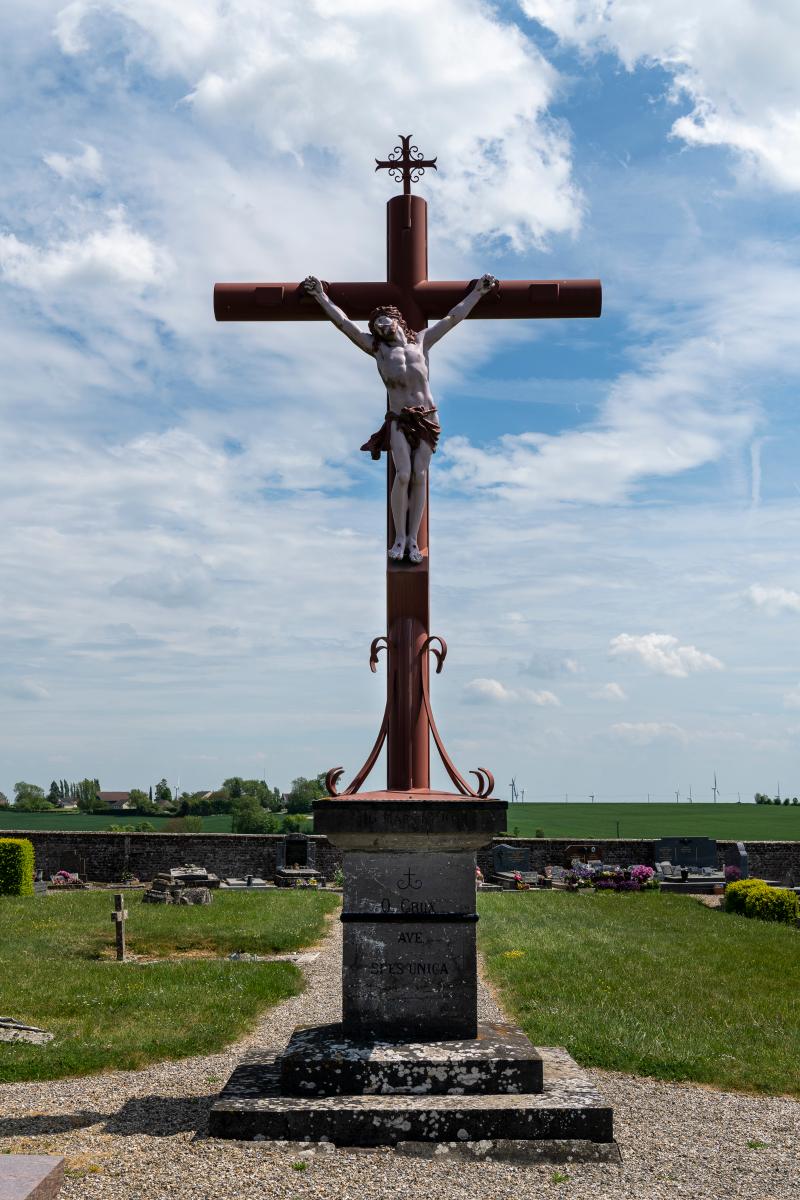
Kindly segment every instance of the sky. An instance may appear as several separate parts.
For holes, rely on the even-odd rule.
[[[800,522],[797,307],[800,290],[800,10],[794,0],[669,0],[403,0],[73,0],[4,5],[0,58],[4,158],[0,191],[0,789],[10,796],[15,780],[97,777],[105,790],[145,787],[164,776],[184,790],[208,789],[234,773],[279,785],[343,764],[348,779],[364,761],[380,722],[386,675],[368,671],[368,643],[384,631],[384,469],[357,449],[382,420],[385,399],[373,364],[328,324],[214,324],[211,292],[215,280],[382,279],[386,203],[397,187],[373,166],[406,134],[439,165],[415,186],[429,203],[430,278],[603,278],[601,320],[463,323],[431,352],[431,383],[444,431],[431,471],[432,630],[445,636],[451,652],[432,689],[438,725],[460,770],[488,765],[505,799],[512,776],[527,799],[701,799],[750,800],[755,791],[800,793]]]

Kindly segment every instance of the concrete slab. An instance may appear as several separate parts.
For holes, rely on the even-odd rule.
[[[330,1141],[338,1145],[360,1146],[395,1145],[399,1142],[475,1142],[495,1139],[613,1142],[613,1111],[587,1076],[562,1048],[536,1048],[544,1067],[544,1088],[540,1094],[460,1095],[366,1095],[311,1097],[284,1096],[280,1090],[280,1072],[275,1053],[254,1052],[240,1064],[210,1112],[210,1136],[248,1140]]]
[[[28,1155],[2,1154],[0,1158],[0,1200],[50,1200],[58,1194],[64,1179],[64,1157],[50,1155]]]
[[[376,1094],[450,1095],[542,1092],[543,1082],[542,1060],[522,1030],[510,1023],[480,1023],[476,1039],[424,1042],[354,1041],[343,1034],[341,1024],[298,1027],[278,1060],[282,1092],[286,1095],[305,1096]]]

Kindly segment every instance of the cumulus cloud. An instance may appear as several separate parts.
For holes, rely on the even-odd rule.
[[[15,699],[26,701],[42,701],[50,698],[50,694],[47,688],[34,680],[28,679],[19,679],[10,683],[7,690],[7,694]]]
[[[144,286],[156,282],[171,265],[168,253],[154,244],[149,238],[131,227],[122,208],[106,213],[104,228],[94,229],[79,238],[69,238],[42,246],[20,240],[13,234],[0,234],[0,268],[7,281],[34,291],[49,288],[56,284],[116,282]]]
[[[796,687],[791,689],[784,694],[783,700],[785,708],[794,709],[800,709],[800,684]]]
[[[524,673],[541,678],[548,679],[573,676],[580,672],[580,665],[576,659],[557,651],[535,651],[528,659],[522,669]]]
[[[675,723],[667,722],[644,722],[636,723],[622,722],[611,725],[611,733],[617,738],[635,745],[646,745],[663,740],[684,743],[689,739],[686,731]]]
[[[591,698],[609,701],[622,701],[628,698],[623,688],[617,683],[612,681],[589,693]]]
[[[480,677],[467,682],[463,690],[464,698],[471,703],[496,703],[527,702],[539,707],[559,707],[560,702],[556,695],[547,690],[511,689],[496,679]]]
[[[623,633],[611,640],[609,653],[612,657],[635,658],[655,673],[682,678],[699,671],[724,669],[722,662],[712,655],[699,650],[694,645],[680,645],[678,638],[668,634],[651,633],[644,635],[631,635]]]
[[[752,585],[747,589],[746,596],[754,607],[765,612],[770,616],[776,616],[785,612],[800,613],[800,592],[793,590],[775,586],[769,587],[758,585]]]
[[[797,46],[800,35],[800,8],[790,3],[759,6],[747,0],[698,5],[691,0],[670,0],[669,5],[648,0],[632,4],[611,0],[519,0],[524,12],[585,53],[610,50],[631,71],[639,64],[661,67],[672,75],[672,98],[676,104],[688,100],[692,110],[674,121],[672,135],[691,145],[719,145],[731,148],[765,180],[784,191],[800,189],[800,73],[797,69]]]
[[[82,153],[78,155],[71,155],[54,152],[43,156],[43,161],[61,178],[67,180],[85,178],[95,181],[100,181],[103,177],[102,157],[99,151],[93,146],[85,143]]]
[[[479,0],[409,0],[402,4],[332,4],[327,0],[287,0],[276,6],[254,0],[197,0],[192,5],[153,4],[151,0],[73,0],[56,17],[56,36],[65,55],[92,57],[111,36],[124,44],[128,59],[158,79],[178,77],[186,89],[184,100],[198,119],[226,145],[240,141],[243,129],[255,128],[263,147],[327,175],[335,161],[345,174],[364,169],[365,153],[386,154],[396,144],[398,119],[407,127],[399,132],[424,131],[423,152],[439,155],[439,175],[430,180],[450,238],[463,241],[500,235],[518,247],[539,242],[550,232],[575,232],[584,203],[571,175],[571,144],[567,128],[547,114],[561,84],[556,70],[514,24],[500,20]]]

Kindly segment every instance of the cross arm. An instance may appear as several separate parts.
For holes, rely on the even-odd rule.
[[[216,283],[214,290],[214,313],[217,321],[326,321],[328,317],[314,298],[307,293],[301,282],[269,283],[224,283]],[[324,284],[327,296],[353,320],[366,320],[376,306],[393,304],[402,307],[402,292],[396,285],[384,282]]]
[[[602,291],[600,279],[579,280],[501,280],[497,289],[487,294],[468,315],[467,319],[571,318],[599,317],[601,313]],[[456,281],[424,281],[413,286],[414,298],[427,319],[441,319],[472,290],[475,280],[466,282]]]

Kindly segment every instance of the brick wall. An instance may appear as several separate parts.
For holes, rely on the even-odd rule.
[[[35,845],[36,866],[48,876],[65,866],[96,882],[117,882],[128,871],[143,880],[151,880],[159,871],[191,861],[222,877],[252,874],[271,879],[274,875],[281,835],[197,834],[171,834],[1,830],[0,836],[25,837]],[[530,848],[532,869],[543,869],[545,865],[562,863],[568,846],[588,843],[603,862],[627,865],[638,863],[654,865],[655,840],[641,839],[515,839],[503,837],[494,839],[494,843]],[[800,842],[747,842],[750,873],[786,884],[800,885]],[[322,836],[314,836],[315,865],[322,877],[331,878],[342,854]],[[717,841],[718,866],[734,861],[735,842]],[[478,852],[478,861],[487,879],[491,873],[491,848]]]

